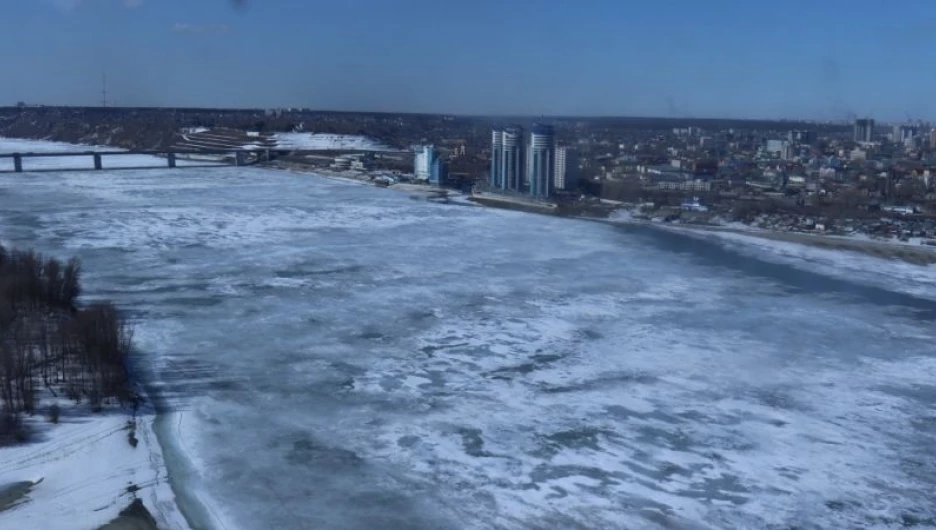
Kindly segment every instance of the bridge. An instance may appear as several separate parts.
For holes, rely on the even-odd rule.
[[[165,150],[103,151],[25,152],[0,153],[0,160],[13,159],[13,169],[0,169],[0,173],[47,172],[109,170],[130,170],[172,168],[214,167],[231,165],[238,166],[246,166],[273,159],[275,154],[269,149],[184,150],[174,149]],[[108,167],[104,162],[104,158],[134,156],[151,156],[157,158],[165,158],[167,165],[130,166]],[[82,158],[87,157],[90,163],[87,167],[47,167],[29,168],[26,162],[31,159],[66,158]],[[178,164],[179,159],[195,163]],[[217,157],[216,161],[202,157]]]

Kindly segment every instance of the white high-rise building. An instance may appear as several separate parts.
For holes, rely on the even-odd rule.
[[[555,182],[555,188],[562,190],[566,189],[567,156],[567,147],[556,147],[555,152],[555,170],[554,174]]]
[[[579,163],[576,151],[568,147],[556,147],[555,152],[555,168],[554,177],[555,189],[560,190],[571,190],[576,188],[578,184],[578,179]]]
[[[434,154],[434,146],[430,145],[425,145],[416,153],[414,165],[414,175],[417,180],[429,180],[431,175],[432,165],[435,157]]]

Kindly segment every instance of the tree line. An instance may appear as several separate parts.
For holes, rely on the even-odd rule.
[[[23,440],[27,434],[23,427],[22,417],[40,412],[40,396],[45,388],[54,399],[63,396],[77,403],[85,402],[96,412],[107,404],[136,402],[127,362],[131,344],[131,332],[112,303],[98,303],[80,308],[76,301],[81,293],[79,260],[72,259],[64,263],[54,258],[46,258],[31,250],[11,250],[0,246],[0,443]],[[49,414],[57,422],[58,404],[52,403]]]

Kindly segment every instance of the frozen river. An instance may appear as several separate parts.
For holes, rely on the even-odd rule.
[[[172,448],[171,468],[194,522],[225,528],[339,529],[864,528],[936,523],[936,339],[934,271],[879,262],[884,272],[869,278],[870,258],[856,272],[815,250],[794,255],[694,239],[641,227],[616,226],[417,200],[403,193],[280,172],[230,168],[0,176],[0,236],[6,241],[84,260],[87,296],[114,299],[132,315],[141,360],[171,409],[163,417],[163,442]]]

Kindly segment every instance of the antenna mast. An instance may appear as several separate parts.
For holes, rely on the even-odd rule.
[[[102,107],[107,107],[107,84],[106,71],[102,75]]]

